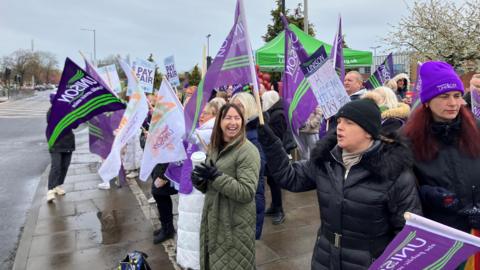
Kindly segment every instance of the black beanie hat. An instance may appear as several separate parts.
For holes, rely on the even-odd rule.
[[[381,113],[378,106],[372,100],[368,99],[360,99],[358,100],[352,101],[346,104],[341,108],[339,110],[336,115],[337,119],[340,117],[346,118],[351,120],[358,124],[361,127],[375,139],[379,136],[381,125]]]

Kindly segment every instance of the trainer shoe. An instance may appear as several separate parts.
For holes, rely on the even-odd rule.
[[[128,178],[136,178],[138,176],[138,172],[134,170],[132,171],[128,174],[125,176]]]
[[[53,201],[55,198],[55,193],[56,193],[54,189],[50,189],[52,190],[48,190],[47,195],[47,202],[49,203],[53,202]]]
[[[57,195],[65,195],[66,193],[64,189],[63,189],[59,186],[58,186],[54,188],[54,190]]]
[[[110,188],[110,183],[108,182],[103,182],[98,184],[98,188],[104,190],[109,190]]]

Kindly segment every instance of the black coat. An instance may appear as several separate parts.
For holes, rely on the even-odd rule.
[[[445,124],[437,125],[434,133],[439,145],[439,151],[438,155],[435,159],[428,161],[420,161],[416,160],[414,164],[414,170],[420,185],[440,186],[456,194],[456,197],[460,200],[460,204],[455,211],[436,207],[428,201],[423,201],[422,204],[424,211],[425,217],[429,218],[446,225],[469,233],[471,228],[465,215],[459,213],[464,209],[471,209],[475,202],[476,207],[480,207],[480,158],[473,159],[467,156],[460,151],[458,145],[458,138],[461,126],[461,121],[458,117],[455,122],[449,125]]]
[[[288,157],[283,150],[278,139],[272,144],[262,146],[267,157],[267,166],[273,173],[275,179],[281,179],[282,187],[294,192],[302,192],[316,189],[318,198],[322,225],[318,233],[313,255],[311,268],[316,270],[321,269],[367,269],[374,259],[378,257],[393,238],[395,234],[401,230],[405,221],[403,215],[406,211],[421,214],[420,201],[411,169],[413,159],[407,146],[396,141],[389,143],[378,141],[363,156],[360,162],[352,167],[345,181],[345,169],[342,162],[341,149],[337,147],[336,134],[332,132],[319,142],[313,150],[310,160],[299,161],[289,165]],[[335,244],[335,233],[340,234],[339,245]]]
[[[294,140],[292,132],[290,128],[287,124],[286,119],[284,113],[283,100],[281,99],[273,105],[267,112],[269,115],[268,125],[270,126],[275,135],[281,139],[284,148],[288,153],[292,150],[297,147],[295,140]]]
[[[58,138],[54,144],[49,150],[52,153],[57,152],[62,152],[66,153],[73,152],[75,149],[75,137],[73,131],[70,129],[66,134],[61,137]],[[47,122],[48,124],[50,120],[51,108],[47,111]]]
[[[173,195],[178,193],[178,191],[173,187],[171,185],[170,181],[163,186],[159,188],[157,188],[154,184],[155,179],[158,177],[165,180],[169,180],[164,175],[167,169],[168,165],[168,163],[158,163],[154,168],[151,174],[152,182],[152,186],[151,193],[156,196],[168,196]]]

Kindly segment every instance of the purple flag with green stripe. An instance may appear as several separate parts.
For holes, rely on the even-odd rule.
[[[214,88],[227,85],[238,84],[246,84],[252,82],[248,52],[250,46],[247,43],[245,16],[241,16],[240,2],[237,1],[234,24],[228,36],[221,46],[215,58],[198,87],[188,102],[185,107],[185,120],[186,134],[191,135],[198,124],[199,116],[211,95]]]
[[[369,270],[398,269],[422,269],[431,270],[454,269],[467,259],[471,255],[480,251],[480,238],[474,236],[414,214],[406,213],[407,222],[402,231],[398,233],[386,248],[381,256],[370,266]]]
[[[365,88],[370,90],[384,85],[388,80],[392,79],[394,75],[393,64],[393,56],[391,52],[386,58],[382,64],[378,66],[376,70],[369,78],[365,83]]]
[[[308,81],[305,77],[300,67],[301,62],[308,60],[308,55],[294,32],[290,30],[288,23],[285,17],[282,17],[285,30],[285,55],[286,57],[284,70],[282,96],[284,103],[285,115],[287,116],[287,120],[295,136],[298,136],[299,130],[317,106],[317,101],[311,89]]]
[[[67,57],[57,92],[52,103],[51,113],[46,132],[49,149],[53,146],[57,139],[62,137],[68,131],[75,128],[80,124],[89,120],[94,116],[107,111],[113,111],[125,108],[125,105],[110,91],[98,81],[68,58]]]

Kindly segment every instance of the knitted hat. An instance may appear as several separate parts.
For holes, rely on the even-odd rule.
[[[263,111],[265,111],[269,110],[272,106],[278,102],[280,98],[278,93],[275,91],[269,90],[271,91],[266,91],[262,96],[262,101]]]
[[[444,62],[436,61],[429,61],[431,62],[426,62],[421,65],[420,71],[421,89],[420,94],[421,102],[425,103],[429,101],[435,97],[444,93],[452,91],[460,91],[463,95],[464,91],[464,87],[462,82],[459,77],[455,72],[452,66]]]
[[[381,124],[381,114],[379,109],[377,105],[372,100],[368,99],[360,99],[358,100],[352,101],[346,104],[338,111],[336,116],[337,118],[341,117],[346,118],[353,121],[361,127],[374,138],[378,138],[380,132]]]

